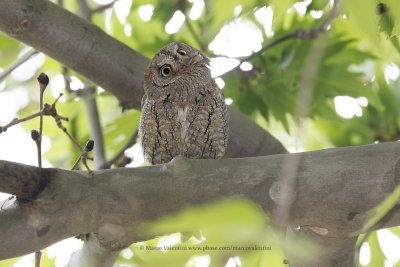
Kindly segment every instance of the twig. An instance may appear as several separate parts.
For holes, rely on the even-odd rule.
[[[63,94],[61,93],[59,96],[52,105],[45,104],[44,110],[45,112],[43,114],[52,116],[55,120],[58,127],[59,128],[64,132],[65,132],[70,139],[80,151],[80,152],[84,152],[82,148],[76,140],[76,139],[71,136],[68,132],[66,128],[62,125],[61,120],[63,120],[68,121],[69,119],[65,117],[59,116],[55,108],[55,105],[56,103]]]
[[[341,8],[341,0],[335,0],[333,4],[333,6],[330,13],[328,15],[322,22],[317,29],[321,32],[327,31],[327,30],[329,23],[339,15],[339,12]]]
[[[21,119],[15,118],[5,126],[0,126],[0,133],[7,131],[7,129],[22,122],[27,121],[40,116],[52,116],[56,121],[57,123],[57,120],[63,120],[68,121],[68,118],[64,117],[63,117],[57,114],[57,110],[55,109],[55,105],[60,98],[63,94],[59,94],[61,95],[56,99],[52,105],[46,104],[44,104],[44,108],[40,111],[33,114],[25,117]]]
[[[1,205],[0,210],[2,210],[4,206],[7,202],[8,201],[13,199],[14,198],[16,197],[13,195],[4,200],[3,204]]]
[[[202,41],[199,36],[195,31],[190,21],[188,20],[190,19],[185,19],[185,23],[188,29],[199,45],[201,49],[202,52],[203,50],[203,53],[206,49],[206,47]]]
[[[36,253],[35,251],[35,267],[40,267],[40,261],[42,256],[42,252],[41,251],[37,251]]]
[[[103,169],[108,169],[115,163],[123,156],[125,151],[136,143],[136,141],[138,134],[138,130],[136,130],[125,145],[111,160],[107,162],[102,166],[100,167]]]
[[[75,91],[71,90],[70,85],[71,79],[68,73],[69,70],[64,65],[63,70],[63,76],[66,90],[71,93],[75,94],[82,97],[85,103],[86,111],[88,119],[89,124],[89,128],[91,136],[95,142],[96,146],[93,152],[96,170],[102,168],[100,167],[105,165],[106,160],[105,159],[104,144],[102,130],[96,101],[94,97],[95,89],[85,80],[85,88],[81,89]],[[75,169],[77,165],[80,161],[79,157],[72,168]]]
[[[29,51],[18,59],[12,64],[3,71],[0,75],[0,81],[1,81],[8,76],[11,72],[24,63],[34,55],[40,52],[37,51],[35,50],[31,50]]]
[[[43,125],[43,114],[39,115],[40,120],[39,127],[39,131],[38,133],[35,129],[31,131],[31,138],[35,141],[37,148],[38,167],[42,167],[42,160],[41,145],[42,141]],[[46,88],[49,83],[49,79],[47,75],[43,73],[41,73],[37,78],[38,81],[40,86],[40,97],[39,106],[40,106],[39,110],[42,111],[43,109],[43,98],[44,92]],[[40,263],[42,255],[42,253],[40,250],[35,252],[35,267],[40,267]]]
[[[91,176],[93,173],[90,169],[86,163],[86,159],[92,160],[94,159],[88,156],[87,157],[87,153],[92,150],[86,150],[80,146],[76,139],[70,135],[70,134],[67,130],[62,124],[61,120],[69,121],[68,117],[65,117],[58,115],[55,105],[63,94],[61,93],[58,98],[54,102],[54,103],[50,105],[46,103],[41,111],[21,119],[14,118],[10,123],[4,126],[0,126],[0,133],[7,131],[8,128],[12,126],[39,116],[49,116],[53,117],[58,127],[63,131],[79,150],[84,164]],[[31,135],[32,139],[39,137],[39,133],[35,132],[36,131],[31,131]],[[93,144],[92,147],[93,149]]]
[[[94,88],[89,86],[87,80],[85,83],[86,85],[82,92],[83,92],[82,96],[85,104],[91,138],[95,141],[96,145],[93,152],[95,166],[98,170],[106,161],[105,156],[103,134],[102,128],[101,126],[97,103],[95,96],[96,96]]]
[[[82,162],[87,169],[89,173],[89,175],[93,176],[93,172],[90,169],[87,164],[87,159],[93,160],[94,159],[88,156],[88,152],[92,151],[94,146],[94,142],[93,140],[89,140],[86,145],[84,149],[81,152],[81,154],[73,166],[72,169],[73,170],[75,169],[81,160],[82,160]],[[80,147],[79,144],[78,146]]]
[[[55,101],[52,105],[46,104],[45,104],[43,109],[41,111],[20,119],[16,118],[15,118],[8,124],[4,126],[0,126],[0,133],[7,131],[8,128],[15,125],[20,123],[37,117],[42,115],[55,117],[54,118],[57,120],[63,120],[68,121],[68,118],[64,117],[58,115],[56,111],[55,106],[56,103],[62,95],[61,93],[60,95]]]
[[[85,80],[85,88],[77,93],[82,95],[85,105],[88,119],[90,134],[91,138],[95,141],[96,145],[95,149],[93,153],[95,160],[95,168],[98,169],[106,162],[105,156],[103,136],[96,99],[94,96],[95,94],[95,90],[90,84],[89,80]],[[92,10],[89,7],[86,0],[77,0],[79,8],[79,13],[81,17],[89,21],[91,21]],[[82,161],[87,168],[86,162],[83,157]]]
[[[4,126],[0,126],[0,133],[8,131],[7,130],[7,129],[22,122],[27,121],[31,119],[35,118],[41,115],[42,114],[44,114],[44,110],[38,112],[23,118],[19,119],[18,118],[14,118],[11,122]]]
[[[71,170],[75,170],[81,160],[81,155],[80,155],[72,167]]]
[[[335,0],[331,11],[325,19],[321,23],[318,27],[313,28],[309,30],[296,30],[293,32],[282,36],[270,42],[261,48],[258,52],[254,53],[249,56],[242,59],[238,65],[234,68],[222,74],[217,77],[225,77],[230,75],[234,73],[239,69],[241,64],[244,62],[251,60],[255,57],[262,54],[267,50],[276,45],[280,43],[293,38],[305,40],[308,39],[312,39],[316,38],[320,34],[326,32],[329,24],[333,19],[337,17],[340,10],[341,0]]]
[[[68,68],[64,66],[62,67],[63,71],[63,77],[65,85],[65,88],[67,92],[73,92],[73,90],[72,90],[70,85],[71,81],[71,79],[68,73]]]
[[[43,73],[42,73],[38,76],[37,80],[39,81],[40,87],[40,110],[44,109],[43,108],[43,98],[44,92],[46,88],[49,83],[49,79],[47,75]],[[43,125],[43,114],[42,114],[38,117],[40,118],[39,131],[38,139],[35,141],[37,145],[38,157],[38,166],[41,167],[42,167],[42,162],[41,145],[42,141]]]
[[[51,115],[55,120],[57,124],[58,128],[59,128],[63,131],[79,150],[80,151],[80,155],[78,159],[75,163],[72,169],[72,170],[76,168],[77,164],[82,160],[82,162],[88,171],[89,175],[93,175],[92,171],[88,166],[86,162],[87,159],[92,160],[93,160],[93,158],[88,156],[88,152],[92,150],[93,148],[94,142],[91,140],[88,141],[85,148],[82,148],[79,144],[77,140],[72,136],[62,124],[61,121],[62,117],[58,115],[54,107],[53,106],[54,114]],[[88,144],[92,142],[91,146]],[[46,104],[45,107],[46,109]]]
[[[132,161],[132,159],[126,156],[124,156],[120,159],[122,160],[119,160],[117,164],[117,168],[121,168],[126,167],[126,165],[131,163]]]

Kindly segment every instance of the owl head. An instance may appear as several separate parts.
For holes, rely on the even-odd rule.
[[[209,60],[203,53],[187,44],[180,42],[174,42],[165,46],[160,50],[156,54],[151,61],[145,73],[144,82],[144,89],[148,94],[150,90],[156,89],[169,87],[183,79],[196,79],[196,77],[210,77],[210,71],[208,66]]]

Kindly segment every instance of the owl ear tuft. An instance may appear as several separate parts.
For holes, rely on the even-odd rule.
[[[193,57],[190,62],[190,64],[201,64],[208,65],[210,61],[203,53],[199,53]]]

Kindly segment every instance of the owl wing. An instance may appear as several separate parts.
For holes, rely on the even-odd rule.
[[[204,89],[199,91],[200,92],[196,99],[197,105],[193,108],[192,116],[188,116],[190,123],[185,142],[187,146],[185,156],[195,158],[220,158],[224,155],[228,141],[228,114],[227,109],[222,92],[215,83],[216,82],[212,79]]]
[[[175,136],[176,128],[169,116],[168,112],[169,108],[164,107],[164,102],[156,101],[148,98],[144,100],[139,128],[140,140],[144,155],[145,161],[146,161],[152,164],[157,164],[169,162],[174,156],[178,154],[179,146],[176,141]]]
[[[154,133],[157,133],[157,126],[155,114],[153,111],[154,109],[154,101],[146,99],[145,96],[142,99],[142,112],[140,120],[139,129],[140,142],[142,147],[145,160],[150,163],[153,163],[155,154],[157,137]]]

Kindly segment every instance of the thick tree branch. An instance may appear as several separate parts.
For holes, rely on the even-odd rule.
[[[109,36],[96,26],[75,15],[47,0],[38,0],[34,2],[27,0],[18,0],[14,1],[0,1],[0,31],[17,40],[36,48],[63,64],[78,72],[116,96],[124,108],[134,107],[139,109],[141,101],[143,73],[149,61],[148,59],[117,40]]]
[[[63,64],[83,75],[115,96],[123,108],[131,108],[140,109],[141,98],[143,94],[142,84],[144,71],[147,66],[149,59],[109,36],[96,26],[50,2],[46,0],[36,0],[34,4],[28,0],[15,0],[13,1],[0,1],[0,31],[43,52]],[[286,152],[285,148],[278,141],[249,119],[231,108],[230,113],[230,137],[228,147],[227,157],[237,157],[266,155]]]
[[[229,106],[228,109],[230,115],[229,124],[229,132],[228,147],[224,158],[245,157],[249,157],[263,155],[282,154],[287,153],[286,149],[282,145],[277,139],[254,122],[231,106]]]
[[[145,221],[152,220],[168,213],[175,212],[189,204],[199,204],[211,201],[222,197],[241,196],[251,199],[257,203],[267,212],[272,212],[276,207],[276,201],[282,197],[280,189],[284,178],[283,164],[300,157],[296,186],[294,192],[296,196],[288,225],[297,225],[314,232],[320,237],[321,243],[329,241],[329,248],[324,257],[316,259],[320,262],[330,262],[342,256],[354,240],[352,236],[363,224],[367,218],[367,212],[382,201],[400,182],[400,142],[355,147],[339,148],[297,154],[277,155],[252,158],[213,160],[194,160],[179,158],[168,164],[139,168],[130,168],[96,171],[94,178],[87,178],[85,172],[69,171],[57,169],[43,169],[0,160],[0,191],[18,195],[16,201],[8,201],[0,212],[0,241],[8,246],[0,246],[0,259],[8,258],[26,254],[43,248],[54,242],[79,233],[96,232],[101,245],[112,250],[117,250],[133,242],[149,238],[141,233],[132,231],[132,226]],[[400,212],[396,207],[374,229],[400,225]]]

